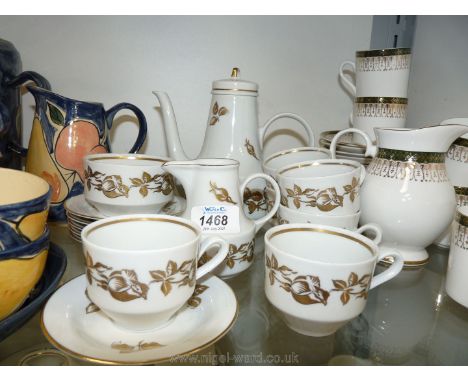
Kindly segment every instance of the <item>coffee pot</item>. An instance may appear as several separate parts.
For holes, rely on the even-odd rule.
[[[292,113],[281,113],[271,117],[262,128],[258,129],[258,111],[257,106],[258,84],[240,79],[240,72],[238,68],[233,68],[231,78],[214,81],[212,85],[212,97],[203,145],[197,158],[231,158],[240,162],[239,171],[240,180],[243,181],[252,174],[262,172],[262,154],[263,144],[266,133],[274,122],[282,118],[290,118],[295,120],[303,126],[308,134],[308,146],[314,146],[314,135],[312,129],[302,117]],[[165,92],[153,91],[155,95],[159,100],[167,142],[169,156],[175,160],[189,160],[181,144],[175,114],[169,97]],[[244,208],[249,217],[254,218],[265,216],[268,210],[265,187],[266,183],[264,179],[254,179],[246,189],[246,198],[244,198]],[[252,202],[252,195],[255,195],[255,208]]]
[[[424,265],[428,260],[428,254],[425,249],[451,224],[456,206],[455,191],[448,178],[445,163],[445,154],[455,139],[468,132],[468,126],[452,124],[411,129],[399,128],[374,128],[378,143],[378,147],[374,145],[368,135],[358,129],[347,129],[336,134],[329,148],[334,159],[337,141],[344,134],[351,132],[362,135],[366,141],[366,154],[374,157],[367,168],[367,175],[361,189],[361,213],[360,224],[377,223],[383,228],[382,252],[394,247],[402,253],[407,267]]]
[[[277,211],[280,201],[280,195],[278,186],[271,176],[261,173],[253,174],[247,177],[240,186],[239,177],[239,162],[233,159],[219,159],[209,158],[190,161],[172,161],[164,163],[162,168],[176,178],[182,185],[185,191],[187,203],[186,208],[181,217],[188,219],[199,225],[204,236],[216,235],[221,237],[229,243],[229,251],[223,265],[217,270],[217,274],[222,277],[231,277],[249,268],[253,261],[255,241],[255,235],[259,230]],[[275,194],[273,206],[266,215],[256,220],[252,220],[247,217],[242,207],[243,201],[242,197],[249,182],[255,179],[261,179],[271,183]],[[200,261],[209,261],[211,254],[206,252]]]

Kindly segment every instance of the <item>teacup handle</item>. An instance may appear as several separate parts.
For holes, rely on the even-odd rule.
[[[365,156],[374,157],[377,153],[378,148],[373,143],[370,137],[364,132],[358,129],[354,128],[351,128],[339,131],[334,137],[330,145],[330,150],[332,157],[332,159],[336,159],[336,146],[341,136],[345,134],[351,133],[355,133],[361,135],[364,139],[366,143],[366,149]]]
[[[344,74],[344,70],[346,66],[350,66],[351,67],[353,72],[355,73],[356,71],[355,63],[351,61],[344,61],[341,65],[339,71],[339,76],[344,83],[348,86],[351,91],[353,96],[355,97],[356,95],[356,88],[355,84],[350,81]]]
[[[24,71],[17,76],[6,83],[7,87],[16,87],[24,84],[30,81],[34,83],[37,86],[47,90],[51,90],[51,86],[47,79],[38,73],[33,71]],[[22,147],[20,143],[13,142],[9,142],[8,145],[11,151],[25,158],[29,149]]]
[[[375,238],[373,240],[376,245],[379,245],[382,239],[382,231],[381,227],[376,224],[372,223],[369,223],[362,226],[355,231],[356,232],[362,234],[363,232],[370,231],[374,233],[375,234]]]
[[[308,136],[308,146],[315,146],[315,137],[312,129],[305,119],[297,114],[291,113],[279,113],[270,118],[263,126],[263,127],[259,129],[259,135],[260,149],[263,150],[265,136],[267,131],[276,120],[284,118],[288,118],[293,119],[300,123],[304,128]]]
[[[146,119],[142,111],[137,107],[129,103],[119,103],[107,110],[105,114],[106,122],[108,128],[111,129],[115,115],[121,110],[125,109],[129,109],[134,113],[137,118],[139,127],[138,135],[136,140],[133,146],[128,153],[137,153],[144,143],[147,133],[147,124]]]
[[[248,177],[243,183],[240,188],[241,196],[244,196],[244,191],[248,183],[252,180],[256,178],[262,178],[268,181],[272,186],[274,190],[275,194],[275,201],[273,206],[269,213],[263,217],[258,219],[254,220],[253,221],[255,225],[255,233],[257,233],[264,224],[274,216],[278,209],[280,204],[280,191],[278,185],[274,179],[270,176],[265,174],[260,173],[256,173]]]
[[[394,249],[389,252],[380,254],[377,261],[378,262],[382,260],[387,257],[392,257],[394,260],[388,269],[374,277],[371,282],[369,289],[373,289],[383,283],[388,281],[398,275],[402,270],[404,265],[404,261],[403,256],[396,250]]]
[[[211,247],[216,245],[220,246],[215,256],[208,261],[208,262],[197,268],[196,275],[197,280],[201,278],[214,269],[224,261],[227,255],[229,250],[229,246],[227,241],[218,236],[212,236],[206,238],[202,240],[198,254],[197,263],[202,255]]]

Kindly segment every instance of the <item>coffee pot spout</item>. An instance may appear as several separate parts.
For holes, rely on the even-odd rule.
[[[173,159],[179,161],[188,160],[181,143],[178,131],[177,121],[175,115],[171,101],[167,93],[162,91],[153,91],[153,94],[157,97],[160,104],[161,111],[166,139],[169,155]]]

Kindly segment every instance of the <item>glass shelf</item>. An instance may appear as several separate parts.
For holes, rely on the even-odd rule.
[[[184,364],[233,365],[448,365],[468,365],[468,309],[454,302],[445,292],[444,288],[448,251],[434,246],[429,247],[430,262],[423,268],[402,271],[396,278],[370,291],[366,309],[362,314],[333,335],[320,338],[309,337],[298,334],[287,327],[266,299],[264,292],[263,239],[264,231],[260,231],[257,240],[254,262],[250,269],[238,276],[226,281],[236,293],[240,306],[238,319],[229,333],[214,345],[184,360]],[[0,343],[0,365],[35,364],[79,365],[86,363],[63,354],[47,342],[40,329],[38,312],[26,325]],[[51,239],[65,251],[69,260],[62,283],[84,272],[85,266],[80,245],[69,236],[66,225],[51,225]],[[377,273],[385,268],[378,266]]]

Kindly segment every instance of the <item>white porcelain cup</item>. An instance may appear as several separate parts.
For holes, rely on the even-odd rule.
[[[448,263],[446,283],[446,290],[448,295],[463,306],[468,307],[468,229],[468,206],[461,207],[458,207],[453,227],[451,244]]]
[[[327,149],[315,147],[297,147],[299,148],[294,148],[277,152],[267,157],[262,164],[263,171],[275,179],[277,170],[283,167],[296,163],[312,160],[327,159],[331,158],[331,153]]]
[[[119,154],[112,153],[88,155],[83,159],[85,171],[84,192],[85,199],[102,213],[107,216],[140,213],[158,213],[173,197],[174,182],[171,175],[164,171],[161,166],[170,159],[168,158],[137,154]]]
[[[408,81],[409,77],[411,57],[411,50],[408,48],[395,48],[389,49],[361,51],[357,51],[355,62],[349,61],[344,61],[341,65],[339,71],[339,76],[355,97],[378,97],[382,96],[407,98]],[[355,74],[356,82],[354,83],[346,76],[345,71],[347,67]]]
[[[356,97],[354,103],[352,123],[354,127],[368,134],[372,141],[376,141],[376,137],[374,133],[374,127],[395,128],[404,128],[406,124],[407,108],[407,98],[387,97]],[[359,135],[353,135],[353,141],[357,143],[365,144],[365,140]]]
[[[317,215],[327,215],[334,216],[356,214],[360,209],[360,202],[359,191],[366,174],[365,168],[356,161],[341,159],[324,159],[320,160],[302,162],[280,168],[277,173],[277,177],[281,195],[281,204],[289,208],[298,210],[302,212]]]
[[[380,255],[377,245],[373,241],[358,233],[338,228],[311,224],[288,224],[272,228],[265,233],[265,291],[267,299],[280,313],[286,324],[293,330],[301,334],[320,337],[332,334],[363,311],[365,307],[369,290],[395,277],[403,268],[403,257],[395,250]],[[386,257],[393,257],[392,266],[374,277],[376,263]]]
[[[86,291],[88,298],[108,316],[117,325],[130,330],[147,330],[163,326],[170,321],[191,297],[195,289],[196,281],[211,271],[223,262],[228,252],[228,243],[219,237],[214,236],[201,240],[201,232],[197,225],[186,219],[164,215],[150,214],[140,214],[113,217],[100,220],[85,227],[81,234],[86,264],[87,286]],[[201,254],[214,246],[220,247],[217,254],[207,263],[197,269],[197,263]]]

